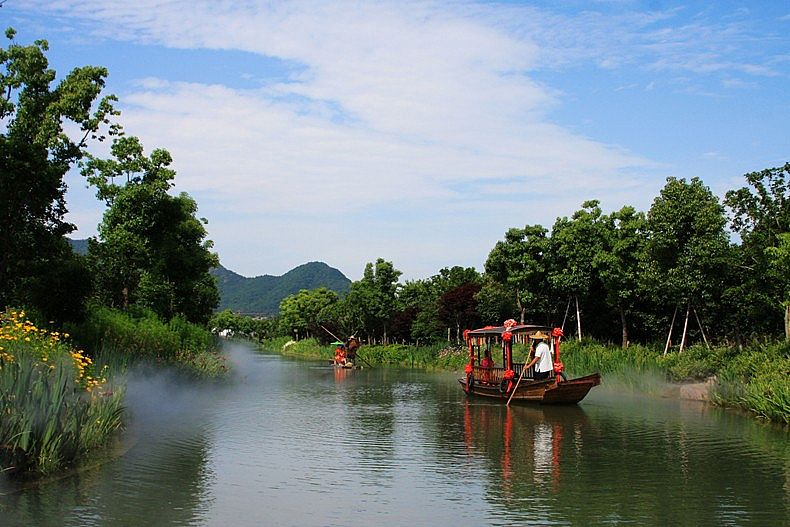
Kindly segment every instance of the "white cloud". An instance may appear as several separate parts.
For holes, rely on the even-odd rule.
[[[433,274],[440,266],[471,261],[479,267],[500,232],[513,225],[548,222],[577,208],[584,199],[606,196],[615,207],[655,192],[655,183],[632,176],[656,168],[657,164],[612,145],[605,145],[552,124],[547,113],[560,102],[557,93],[530,77],[534,68],[565,65],[590,58],[602,67],[615,68],[636,60],[629,47],[612,45],[617,39],[653,54],[652,68],[769,75],[772,70],[756,63],[722,62],[719,56],[688,52],[694,44],[682,30],[637,33],[673,16],[673,12],[626,15],[615,22],[589,12],[572,19],[534,9],[465,3],[357,2],[271,3],[223,1],[203,2],[103,2],[45,1],[40,8],[78,22],[94,21],[97,36],[176,48],[238,50],[292,62],[301,66],[286,82],[250,90],[145,77],[122,97],[124,126],[148,146],[164,146],[173,153],[178,174],[177,188],[195,194],[226,266],[246,274],[280,273],[304,261],[338,255],[338,265],[352,276],[377,255],[388,257],[411,278]],[[243,71],[244,78],[257,78],[265,72]],[[353,253],[336,250],[355,246]]]

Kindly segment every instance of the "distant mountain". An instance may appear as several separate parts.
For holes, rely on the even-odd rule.
[[[218,310],[230,309],[236,312],[276,315],[282,299],[303,289],[307,290],[323,287],[344,295],[349,290],[351,281],[338,270],[322,262],[311,262],[299,266],[281,276],[266,275],[249,278],[240,275],[221,266],[211,271],[212,276],[216,276],[221,299]]]
[[[71,246],[74,253],[84,256],[88,253],[88,239],[73,239],[67,238],[67,240]]]
[[[322,286],[341,294],[349,292],[351,281],[338,270],[322,262],[311,262],[299,266],[281,276],[266,275],[248,278],[238,274],[222,266],[211,270],[211,274],[216,277],[221,299],[218,310],[230,309],[236,312],[274,315],[278,313],[281,300],[304,289],[311,290]],[[88,250],[88,239],[67,239],[75,253],[85,255]]]

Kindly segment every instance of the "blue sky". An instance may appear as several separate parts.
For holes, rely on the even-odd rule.
[[[607,213],[628,204],[646,211],[668,177],[700,177],[718,195],[743,184],[743,173],[781,165],[790,159],[788,77],[790,73],[790,6],[785,2],[540,1],[536,2],[325,2],[189,1],[8,0],[0,10],[3,25],[15,27],[19,44],[47,38],[51,64],[61,75],[78,65],[103,65],[109,69],[107,92],[117,94],[126,132],[140,137],[147,149],[166,147],[175,158],[176,189],[195,196],[223,265],[247,276],[283,273],[306,261],[323,260],[353,279],[360,278],[365,263],[380,257],[391,260],[407,279],[424,278],[452,264],[482,268],[488,252],[509,227],[540,223],[550,228],[557,217],[570,215],[587,199],[599,199]],[[76,237],[94,236],[103,209],[75,172],[69,176],[69,219],[80,227]]]

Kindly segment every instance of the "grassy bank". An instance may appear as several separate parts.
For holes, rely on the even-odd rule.
[[[579,376],[595,372],[615,378],[637,390],[651,391],[651,379],[657,383],[702,381],[712,377],[716,379],[711,397],[712,402],[721,406],[743,409],[763,418],[786,424],[790,423],[790,343],[756,343],[741,350],[733,347],[713,347],[709,349],[702,345],[695,345],[680,353],[676,351],[663,355],[663,349],[637,345],[626,348],[587,340],[580,342],[570,340],[563,342],[561,358],[569,375]],[[469,358],[465,346],[438,345],[421,347],[400,345],[376,346],[363,346],[358,355],[360,364],[372,366],[393,366],[460,370]],[[332,346],[323,346],[313,339],[295,342],[282,338],[265,342],[264,347],[292,356],[313,359],[331,360],[334,354]],[[523,360],[526,349],[514,349],[515,360]]]
[[[0,471],[16,474],[49,474],[83,459],[94,449],[106,443],[121,426],[122,394],[110,384],[88,356],[68,343],[66,335],[41,329],[25,319],[24,312],[9,310],[0,314],[0,434]]]
[[[153,312],[143,311],[132,314],[103,307],[99,307],[91,310],[87,320],[79,326],[73,329],[77,339],[94,354],[104,360],[123,367],[136,361],[145,360],[168,364],[200,377],[221,377],[228,371],[225,359],[219,352],[217,340],[208,330],[177,317],[168,322],[160,321]]]

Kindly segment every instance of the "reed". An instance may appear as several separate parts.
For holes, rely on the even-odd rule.
[[[0,470],[17,475],[41,474],[45,475],[75,463],[89,455],[92,450],[106,443],[121,426],[122,408],[122,393],[114,388],[96,372],[91,358],[64,342],[61,334],[40,329],[25,319],[23,312],[8,310],[0,315],[0,425]]]

